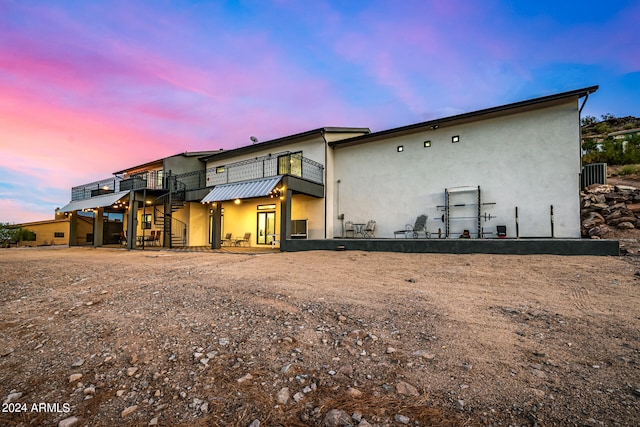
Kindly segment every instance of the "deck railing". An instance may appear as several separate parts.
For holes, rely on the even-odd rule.
[[[104,194],[121,191],[120,184],[123,178],[116,177],[112,177],[90,183],[74,187],[72,187],[72,196],[71,200],[74,201],[86,199],[99,195]]]
[[[212,186],[282,175],[290,175],[299,177],[319,184],[323,184],[323,165],[319,163],[304,157],[297,153],[284,152],[255,158],[210,168],[206,170],[206,186]]]

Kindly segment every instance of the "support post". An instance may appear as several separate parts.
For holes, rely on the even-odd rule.
[[[78,246],[78,211],[68,212],[69,218],[69,246]]]
[[[222,202],[213,202],[213,213],[212,228],[213,228],[211,233],[212,237],[211,245],[211,249],[219,249],[221,246],[221,229],[222,223],[221,218]]]
[[[280,212],[281,216],[280,233],[280,247],[281,251],[285,250],[291,237],[291,213],[292,191],[289,187],[286,178],[283,178],[284,196],[281,200],[281,207]]]
[[[97,208],[94,214],[94,219],[93,232],[94,236],[93,243],[93,247],[103,247],[104,223],[104,207],[99,207],[101,208]]]
[[[130,193],[128,218],[127,235],[127,249],[135,249],[136,247],[137,213],[137,202],[135,198],[136,191],[131,191]]]

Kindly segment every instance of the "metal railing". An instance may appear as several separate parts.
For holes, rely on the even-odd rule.
[[[72,188],[71,200],[74,201],[86,199],[102,194],[104,194],[121,191],[120,184],[123,178],[115,177],[109,178],[78,186]]]
[[[290,175],[299,177],[319,184],[323,184],[323,174],[324,166],[297,153],[284,152],[271,155],[264,156],[210,168],[206,170],[206,186],[213,186],[217,185],[251,180],[282,175]]]

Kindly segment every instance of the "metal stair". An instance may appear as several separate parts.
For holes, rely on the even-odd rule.
[[[164,246],[169,248],[186,246],[187,240],[187,224],[173,216],[173,213],[184,207],[185,201],[186,185],[169,175],[166,179],[165,187],[168,191],[154,200],[153,204],[154,208],[154,224],[163,228],[163,236]]]

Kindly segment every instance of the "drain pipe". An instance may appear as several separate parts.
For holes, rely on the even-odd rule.
[[[518,212],[518,208],[516,205],[515,210],[515,224],[516,234],[516,238],[519,239],[519,223]]]
[[[327,160],[328,156],[327,153],[328,147],[328,143],[325,137],[325,132],[323,128],[320,133],[322,138],[324,142],[324,239],[327,240],[327,172],[328,168],[327,167]]]
[[[551,234],[551,238],[554,238],[554,212],[553,205],[551,205],[550,208],[550,216]]]

